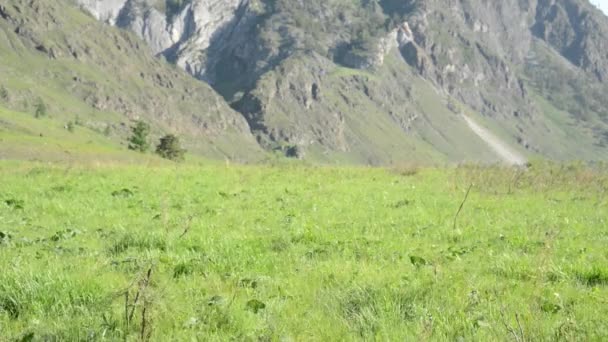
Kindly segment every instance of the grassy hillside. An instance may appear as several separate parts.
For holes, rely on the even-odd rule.
[[[234,104],[235,108],[245,114],[254,130],[263,131],[259,136],[263,146],[271,149],[280,147],[280,140],[286,140],[285,144],[301,146],[305,157],[313,160],[332,163],[339,162],[376,165],[410,162],[429,164],[451,163],[464,161],[479,162],[501,162],[500,158],[468,128],[462,115],[466,113],[483,121],[480,115],[456,99],[450,97],[419,76],[405,64],[398,51],[392,51],[381,68],[371,71],[340,67],[316,55],[302,54],[289,58],[274,70],[264,75],[253,92]],[[491,130],[500,134],[505,143],[529,155],[535,155],[535,151],[527,151],[518,145],[516,137],[507,126],[492,125]],[[322,77],[310,72],[301,65],[316,70],[324,70]]]
[[[143,154],[127,150],[125,143],[117,141],[103,131],[92,129],[79,122],[61,120],[57,118],[36,118],[31,114],[11,111],[0,108],[0,160],[23,160],[52,162],[85,164],[100,163],[125,163],[144,164],[148,163],[159,164],[168,163],[150,154]]]
[[[607,173],[579,166],[557,166],[534,163],[529,170],[469,167],[442,170],[239,166],[174,167],[108,166],[94,169],[0,161],[0,330],[3,338],[23,340],[133,340],[165,340],[414,340],[605,340],[608,336],[608,278],[605,225]],[[474,185],[456,222],[454,216],[470,184]]]
[[[43,106],[45,110],[42,116],[49,116],[59,124],[77,120],[84,126],[92,130],[101,131],[109,130],[109,136],[116,142],[123,141],[128,134],[132,120],[141,119],[152,124],[154,138],[166,133],[175,133],[181,136],[190,151],[210,157],[221,158],[228,157],[239,160],[255,160],[264,155],[255,142],[244,119],[230,108],[209,86],[193,79],[184,72],[151,55],[144,42],[127,32],[105,26],[89,16],[67,1],[28,1],[11,0],[2,4],[0,23],[0,106],[33,115]]]
[[[206,80],[247,117],[254,132],[266,148],[297,147],[304,157],[315,160],[347,161],[366,164],[385,164],[414,160],[419,162],[470,161],[494,162],[498,159],[455,114],[454,109],[474,116],[506,144],[524,154],[562,160],[605,160],[608,156],[605,139],[607,127],[606,102],[601,95],[608,89],[590,70],[603,66],[604,55],[594,52],[602,49],[605,18],[585,1],[531,2],[509,2],[465,1],[446,6],[444,1],[328,1],[260,0],[236,12],[234,20],[223,29],[218,29],[218,38],[200,52],[208,58],[206,69],[194,71],[194,75]],[[569,60],[549,39],[569,44],[574,40],[586,41],[570,49],[581,56]],[[541,26],[554,33],[545,36],[536,31]],[[551,24],[555,18],[545,12],[560,17],[555,27]],[[187,50],[180,58],[190,59]]]
[[[199,156],[248,162],[264,160],[269,155],[260,148],[321,163],[383,165],[409,163],[441,164],[466,161],[494,163],[502,160],[467,125],[461,116],[468,115],[501,139],[503,144],[528,157],[540,156],[563,160],[604,160],[608,155],[606,136],[605,87],[578,69],[537,38],[522,63],[501,62],[501,56],[456,16],[442,24],[443,5],[434,2],[433,21],[427,28],[413,2],[315,1],[294,4],[291,0],[253,2],[234,15],[245,17],[233,21],[235,35],[218,35],[210,49],[208,69],[218,77],[211,82],[224,99],[208,86],[152,55],[145,43],[130,33],[102,25],[68,1],[10,0],[0,10],[0,107],[29,115],[46,117],[53,128],[75,123],[116,146],[127,139],[133,120],[142,119],[151,124],[153,141],[167,133],[177,133],[188,150]],[[397,49],[396,37],[412,30],[421,45],[407,44]],[[30,153],[7,142],[1,149],[12,150],[11,159],[31,159]],[[69,140],[74,136],[58,129],[56,138]],[[457,30],[463,34],[456,40],[449,31]],[[169,7],[182,8],[186,2],[174,2]],[[419,41],[428,36],[427,47]]]

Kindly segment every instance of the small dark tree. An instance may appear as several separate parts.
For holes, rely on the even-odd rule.
[[[75,126],[74,122],[70,121],[66,124],[65,128],[70,132],[73,133],[75,130]]]
[[[9,100],[9,95],[8,91],[4,86],[0,86],[0,100],[7,101]]]
[[[132,134],[129,139],[129,143],[128,148],[131,150],[142,152],[146,152],[149,148],[148,136],[150,132],[150,126],[143,121],[140,120],[136,122],[135,126],[131,127]]]
[[[161,138],[159,144],[156,149],[156,153],[162,157],[170,160],[177,161],[183,161],[186,150],[181,148],[180,145],[179,138],[172,134],[168,134]]]
[[[35,106],[35,113],[34,113],[36,118],[40,118],[47,115],[47,108],[45,104],[42,100],[43,99],[38,99],[38,100]]]

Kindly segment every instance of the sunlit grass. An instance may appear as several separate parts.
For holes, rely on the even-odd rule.
[[[608,337],[608,262],[606,221],[608,178],[605,166],[559,165],[535,162],[527,170],[496,167],[466,166],[448,169],[426,169],[408,165],[391,169],[310,167],[299,165],[267,166],[133,166],[69,167],[2,161],[0,168],[0,333],[3,337],[66,340],[109,340],[149,338],[153,340],[259,340],[425,340],[602,340]],[[454,216],[470,184],[473,189],[454,225]]]

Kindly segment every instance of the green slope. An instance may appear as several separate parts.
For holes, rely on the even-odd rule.
[[[191,78],[182,71],[152,56],[144,43],[129,33],[102,25],[66,1],[24,1],[12,0],[3,4],[0,24],[0,105],[33,115],[40,104],[44,104],[47,115],[58,125],[77,120],[84,126],[95,131],[109,130],[111,139],[116,142],[125,140],[132,120],[141,119],[152,124],[154,138],[166,133],[175,133],[181,136],[187,148],[194,153],[217,158],[227,157],[239,160],[258,160],[263,154],[250,133],[245,120],[227,106],[223,100],[208,86]]]
[[[58,128],[75,121],[94,132],[104,132],[115,145],[126,139],[133,120],[142,119],[152,124],[154,141],[166,133],[177,133],[193,154],[244,161],[259,161],[268,155],[262,148],[321,163],[393,164],[413,163],[498,162],[502,159],[468,127],[462,115],[472,118],[513,150],[528,157],[542,156],[557,159],[599,160],[608,158],[608,101],[604,95],[608,87],[565,58],[547,42],[531,35],[529,28],[488,26],[488,35],[481,35],[465,19],[450,15],[440,2],[350,1],[257,1],[235,14],[235,34],[214,41],[205,58],[215,59],[213,89],[152,55],[143,42],[129,33],[101,25],[68,1],[11,0],[1,6],[0,27],[0,106],[33,116],[43,103],[49,118]],[[463,3],[461,10],[472,17],[517,13],[523,9],[513,4],[476,9]],[[403,34],[406,26],[417,39],[397,48],[394,31]],[[519,45],[518,38],[532,40]],[[141,3],[143,9],[154,2]]]
[[[418,75],[403,60],[397,50],[389,52],[382,67],[372,70],[361,70],[343,67],[315,54],[304,53],[290,57],[260,79],[252,92],[233,105],[247,116],[267,148],[275,148],[282,143],[302,147],[302,154],[316,160],[371,164],[432,163],[450,163],[463,161],[494,162],[502,161],[467,125],[461,114],[466,113],[479,117],[472,109],[446,94]],[[503,138],[505,144],[517,149],[517,139],[497,125],[492,125],[490,129]],[[310,70],[325,70],[321,75]]]
[[[231,41],[218,42],[218,49],[211,49],[210,55],[221,50],[220,74],[212,85],[228,99],[235,100],[233,107],[244,114],[267,147],[296,146],[303,150],[302,155],[375,164],[414,160],[426,162],[433,160],[494,162],[498,159],[466,126],[457,114],[468,113],[508,145],[524,154],[562,160],[575,159],[602,160],[608,158],[608,101],[604,95],[608,87],[596,77],[606,58],[594,51],[602,47],[608,22],[584,1],[559,1],[555,3],[510,3],[504,4],[469,1],[447,6],[441,1],[306,1],[263,1],[263,15],[257,15],[254,29],[238,31],[244,37],[230,37],[241,44],[233,46]],[[581,56],[575,60],[536,32],[537,25],[550,26],[551,18],[543,18],[545,11],[551,8],[572,16],[553,29],[564,32],[551,38],[566,43],[584,39],[585,43],[575,49]],[[396,49],[395,36],[410,34],[412,40]],[[251,59],[239,64],[243,51],[247,51]],[[233,72],[232,65],[241,65],[244,71]],[[588,27],[590,23],[597,23],[597,32]],[[516,17],[522,25],[512,25]],[[599,69],[595,77],[591,69]]]
[[[144,154],[128,151],[125,145],[106,135],[101,132],[79,124],[74,124],[72,129],[68,130],[67,122],[52,118],[35,118],[29,113],[17,112],[4,109],[0,107],[0,159],[13,160],[47,161],[51,162],[87,164],[96,163],[148,163],[159,164],[168,163],[150,154]]]

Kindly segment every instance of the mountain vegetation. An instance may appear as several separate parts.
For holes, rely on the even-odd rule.
[[[172,134],[167,134],[161,138],[159,143],[156,148],[156,153],[162,157],[169,160],[178,161],[183,161],[184,159],[185,150],[181,148],[180,142],[178,137]]]
[[[51,117],[59,116],[63,122],[79,114],[86,126],[99,131],[110,128],[112,139],[125,141],[129,134],[129,121],[143,119],[150,122],[154,140],[171,131],[183,137],[186,148],[194,154],[245,161],[262,159],[269,151],[323,163],[391,164],[406,161],[437,163],[469,161],[507,161],[481,136],[471,129],[469,121],[485,129],[514,154],[535,158],[600,160],[608,157],[608,106],[606,94],[608,18],[585,0],[483,2],[478,0],[457,1],[417,0],[298,1],[290,0],[139,0],[78,0],[80,8],[65,0],[53,2],[12,0],[2,5],[0,50],[3,55],[2,105],[9,109],[41,115],[39,104],[44,104]],[[86,12],[103,22],[129,30],[135,34],[97,24]],[[189,79],[187,73],[201,81]]]
[[[149,148],[150,145],[148,141],[149,137],[150,126],[145,122],[140,120],[141,121],[137,121],[133,127],[131,127],[131,136],[129,139],[129,143],[128,147],[129,149],[141,152],[146,152]]]
[[[135,120],[144,120],[151,125],[151,139],[157,139],[169,132],[180,134],[186,147],[194,153],[214,158],[228,158],[245,161],[257,160],[263,155],[242,116],[234,111],[208,85],[197,81],[181,70],[152,56],[145,43],[131,33],[103,25],[68,1],[32,1],[10,0],[0,3],[0,88],[5,90],[0,95],[0,108],[32,116],[49,118],[48,124],[59,128],[78,117],[87,131],[98,134],[105,145],[120,143],[127,147],[131,122]],[[0,117],[0,134],[21,135],[19,145],[31,140],[29,151],[46,142],[45,129],[38,131],[37,126],[21,126],[23,120],[4,114]],[[12,147],[2,143],[4,157],[23,158]],[[31,137],[39,137],[37,144]]]

